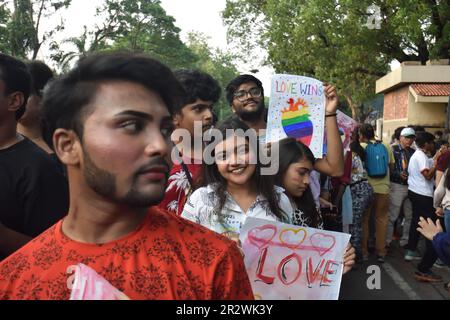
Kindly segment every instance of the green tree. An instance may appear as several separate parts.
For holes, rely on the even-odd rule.
[[[180,29],[174,25],[174,18],[167,15],[165,11],[161,6],[159,0],[106,0],[97,10],[96,17],[102,21],[89,30],[85,27],[84,33],[78,37],[67,38],[64,44],[71,44],[74,50],[67,52],[62,51],[58,43],[54,43],[52,48],[54,52],[52,56],[54,60],[65,65],[69,64],[74,59],[92,52],[121,49],[146,53],[153,57],[174,68],[184,67],[195,63],[195,56],[181,40],[179,35]]]
[[[89,33],[86,26],[84,26],[84,31],[82,35],[78,37],[72,37],[65,39],[61,42],[66,48],[65,50],[62,50],[59,42],[53,41],[50,45],[50,52],[51,50],[50,58],[56,62],[62,72],[68,71],[71,67],[73,61],[85,56],[89,53],[93,51],[92,45],[94,42],[89,43]],[[69,46],[73,47],[75,49],[70,51]]]
[[[97,16],[106,16],[106,22],[95,33],[96,41],[102,45],[111,44],[111,48],[116,49],[125,49],[135,51],[144,52],[174,68],[184,67],[190,65],[195,62],[195,57],[187,47],[181,40],[179,35],[180,29],[174,25],[174,18],[167,15],[165,11],[161,6],[159,0],[106,0],[105,5],[98,10]]]
[[[10,53],[10,46],[8,45],[9,33],[7,26],[8,23],[10,19],[10,12],[6,6],[6,2],[4,1],[0,1],[0,52],[9,53]]]
[[[190,50],[195,54],[197,61],[189,67],[201,70],[210,74],[218,81],[223,91],[228,83],[239,74],[235,66],[235,59],[236,57],[229,53],[226,53],[219,49],[212,49],[208,44],[209,38],[200,33],[189,33],[187,44]],[[216,106],[216,111],[217,109],[219,119],[223,119],[232,113],[231,109],[226,99],[223,93]]]
[[[3,45],[7,45],[9,48],[8,52],[13,55],[18,57],[36,59],[37,56],[43,44],[54,36],[55,33],[64,30],[64,24],[61,20],[55,27],[50,30],[42,31],[41,28],[43,19],[47,19],[54,15],[62,8],[67,8],[70,4],[71,0],[13,0],[12,13],[8,15],[8,21],[6,22],[7,36],[2,39]]]
[[[393,60],[403,61],[418,60],[424,63],[431,58],[449,58],[450,38],[450,11],[449,2],[428,0],[308,0],[227,0],[227,5],[223,15],[224,21],[229,27],[229,39],[246,54],[240,57],[253,59],[252,51],[259,46],[268,49],[268,63],[272,64],[277,72],[293,73],[313,76],[336,85],[341,95],[345,98],[354,118],[359,119],[362,103],[375,95],[375,81],[389,70],[389,63]],[[379,9],[380,29],[374,29],[366,24],[375,13],[367,9],[374,4]]]
[[[165,11],[161,6],[159,0],[106,0],[96,11],[96,16],[100,22],[90,28],[84,27],[84,32],[79,36],[66,39],[62,42],[63,46],[53,41],[51,48],[52,52],[52,59],[64,69],[68,69],[74,60],[93,52],[116,50],[127,50],[145,53],[173,68],[187,67],[195,63],[197,58],[192,52],[181,40],[179,35],[180,29],[174,25],[174,18],[167,15]]]

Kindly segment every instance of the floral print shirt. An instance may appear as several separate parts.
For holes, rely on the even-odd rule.
[[[181,216],[191,221],[199,224],[218,233],[222,234],[234,240],[238,240],[240,231],[247,217],[252,217],[275,221],[280,221],[270,210],[268,201],[262,196],[258,195],[255,201],[245,213],[232,197],[227,192],[227,199],[220,215],[216,211],[218,204],[218,199],[214,185],[207,185],[209,186],[197,189],[189,198],[185,206]],[[278,198],[278,202],[279,206],[286,216],[286,223],[290,223],[293,211],[292,207],[288,198],[284,193],[284,189],[280,187],[276,186],[274,191]]]
[[[253,294],[241,255],[235,243],[219,235],[175,215],[152,208],[138,229],[121,239],[103,244],[90,244],[77,242],[64,235],[61,229],[62,220],[0,263],[0,300],[8,299],[53,300],[69,300],[70,294],[67,283],[70,275],[66,273],[68,267],[80,263],[88,266],[131,299],[162,299],[166,300],[179,299],[253,299]]]

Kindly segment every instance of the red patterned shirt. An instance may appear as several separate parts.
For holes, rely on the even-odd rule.
[[[62,220],[6,259],[0,265],[0,299],[50,299],[67,300],[71,296],[67,285],[69,274],[65,273],[69,266],[83,263],[94,270],[131,299],[254,299],[241,254],[233,242],[207,229],[176,216],[153,208],[149,212],[145,220],[137,230],[119,240],[100,245],[80,243],[66,237],[61,230]]]

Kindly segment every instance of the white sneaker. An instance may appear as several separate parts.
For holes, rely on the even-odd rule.
[[[407,261],[418,260],[422,259],[421,255],[416,251],[408,250],[407,249],[404,258]]]
[[[442,268],[446,267],[446,264],[444,263],[439,259],[437,259],[433,266],[437,268]]]

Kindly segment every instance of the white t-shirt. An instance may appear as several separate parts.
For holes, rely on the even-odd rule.
[[[226,193],[227,198],[221,213],[221,218],[217,215],[216,211],[218,199],[215,192],[216,188],[212,185],[197,189],[189,198],[185,205],[181,216],[186,219],[199,224],[209,229],[233,239],[238,239],[240,231],[247,217],[252,217],[274,221],[280,221],[271,211],[269,207],[268,202],[263,196],[258,195],[256,200],[245,214],[240,207],[230,195]],[[286,217],[289,221],[283,221],[289,223],[293,214],[293,209],[288,198],[284,193],[284,189],[280,187],[276,186],[274,191],[277,195],[279,208],[285,213]]]
[[[433,164],[433,160],[427,157],[427,156],[421,149],[417,149],[412,156],[409,163],[408,170],[409,175],[408,178],[408,189],[417,194],[430,197],[433,197],[434,191],[434,179],[428,180],[421,173],[426,169],[430,169]]]

